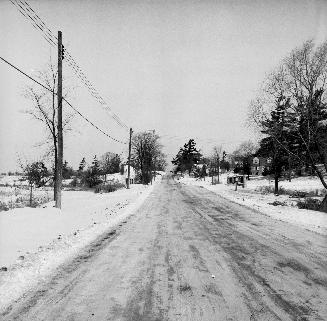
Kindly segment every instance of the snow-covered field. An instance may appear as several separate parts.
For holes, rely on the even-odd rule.
[[[80,250],[110,228],[113,228],[134,212],[151,192],[153,186],[131,185],[131,190],[123,189],[111,193],[97,194],[85,191],[63,191],[62,210],[55,209],[52,202],[46,204],[40,208],[21,208],[0,212],[0,268],[2,267],[0,274],[0,310],[48,275],[58,266],[75,255]]]
[[[23,176],[15,175],[0,175],[0,211],[12,209],[17,208],[25,207],[29,205],[30,195],[30,189],[27,180],[24,180]],[[33,205],[36,206],[49,202],[53,197],[53,187],[48,186],[44,186],[40,188],[33,188]],[[74,179],[67,179],[63,181],[63,186],[69,186],[69,183]]]
[[[185,176],[179,180],[182,184],[201,186],[230,200],[240,204],[245,205],[262,213],[270,216],[277,220],[283,221],[297,225],[309,230],[325,235],[327,235],[327,214],[321,212],[303,209],[299,209],[296,205],[298,199],[292,198],[288,195],[282,195],[276,196],[272,193],[265,194],[260,192],[264,186],[273,187],[274,182],[264,178],[256,178],[246,181],[246,187],[237,186],[239,190],[235,191],[235,185],[227,185],[227,174],[221,176],[221,184],[211,185],[211,179],[199,180]],[[293,178],[291,182],[285,181],[280,181],[280,187],[292,191],[299,191],[312,192],[321,194],[322,186],[319,180],[314,177]],[[272,205],[275,201],[282,202],[284,206],[280,205],[276,206]]]
[[[7,186],[0,186],[0,200],[1,206],[0,210],[6,210],[15,208],[20,207],[24,207],[29,204],[30,192],[29,187],[24,185],[16,186],[11,185]],[[41,187],[43,188],[33,189],[33,203],[40,204],[46,203],[53,198],[53,188],[47,187]]]
[[[5,185],[13,186],[16,185],[28,185],[28,183],[27,181],[22,179],[22,176],[18,175],[0,175],[0,184]]]
[[[28,181],[24,180],[24,176],[14,175],[0,175],[0,211],[29,206],[30,196],[30,191]],[[49,186],[51,182],[50,180],[46,185],[39,188],[33,188],[33,206],[39,206],[50,201],[53,197],[53,187]],[[120,183],[125,184],[125,176],[119,173],[114,174],[106,174],[106,182],[116,182]],[[74,189],[78,190],[79,187],[76,188],[70,185],[74,179],[73,178],[69,179],[63,179],[63,188],[67,190]],[[84,189],[81,186],[80,189]]]
[[[308,192],[317,193],[315,194],[320,195],[325,191],[320,181],[317,177],[311,176],[306,177],[301,177],[293,178],[290,183],[287,179],[279,182],[279,187],[284,190],[289,191]],[[260,190],[260,187],[269,186],[272,188],[274,187],[274,181],[269,179],[265,177],[252,177],[251,179],[246,181],[246,185],[247,189],[252,190]],[[226,177],[224,181],[226,183]]]

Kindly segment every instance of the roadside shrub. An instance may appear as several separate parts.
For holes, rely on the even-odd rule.
[[[280,186],[278,195],[289,195],[290,198],[299,198],[312,197],[323,196],[327,193],[325,189],[317,189],[309,191],[297,191],[281,187]],[[274,186],[259,186],[254,190],[264,194],[274,193]]]
[[[3,211],[8,211],[9,210],[9,206],[5,203],[0,201],[0,212]]]
[[[275,201],[271,203],[267,203],[270,205],[277,206],[287,206],[287,203],[284,201],[280,202],[282,201],[275,200]]]
[[[255,190],[259,192],[264,194],[268,194],[270,193],[274,194],[274,186],[260,186],[255,189]],[[279,187],[278,192],[279,196],[280,195],[288,194],[286,190],[282,187]]]
[[[0,201],[0,212],[3,211],[7,211],[11,209],[18,208],[29,207],[29,206],[34,208],[39,206],[52,200],[52,196],[48,194],[42,194],[40,195],[33,195],[32,204],[30,204],[28,195],[22,195],[17,197],[13,200],[11,200],[6,203]]]
[[[70,187],[76,187],[78,183],[78,178],[76,177],[74,177],[72,181],[68,184]]]
[[[4,190],[0,190],[0,197],[3,197],[8,195],[8,191]]]
[[[35,197],[34,196],[34,200],[36,207],[44,204],[45,203],[46,203],[52,200],[52,195],[46,194],[42,195],[39,195]]]
[[[271,171],[266,167],[265,167],[262,173],[262,176],[267,176],[271,174]]]
[[[24,198],[21,196],[20,196],[15,199],[15,203],[19,204],[17,203],[23,203],[24,202]]]
[[[291,198],[304,198],[308,196],[309,196],[307,192],[301,191],[293,191],[295,192],[291,192],[290,195]]]
[[[290,195],[290,198],[300,198],[311,197],[324,196],[326,193],[325,189],[314,189],[316,190],[306,191],[298,191],[286,190],[285,192]]]
[[[307,192],[306,196],[309,197],[321,196],[325,196],[326,194],[326,190],[322,188],[323,189],[316,189],[312,191]]]
[[[92,169],[88,169],[87,171],[83,172],[83,176],[81,180],[81,182],[82,184],[87,186],[90,188],[95,187],[103,182],[100,178],[101,177],[93,172],[92,173]]]
[[[125,188],[125,185],[119,182],[106,182],[108,183],[103,183],[96,186],[95,189],[95,193],[108,193],[113,192],[119,189],[124,188]]]
[[[306,209],[310,210],[319,211],[320,205],[321,205],[321,201],[317,199],[311,198],[307,198],[303,200],[305,201],[298,201],[297,204],[298,208],[302,209]]]

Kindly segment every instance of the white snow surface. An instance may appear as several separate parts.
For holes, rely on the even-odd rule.
[[[150,193],[154,185],[160,182],[158,178],[153,186],[132,185],[129,190],[123,189],[110,193],[97,194],[85,191],[63,191],[62,200],[62,211],[53,207],[53,202],[47,204],[40,208],[21,208],[0,212],[0,267],[7,267],[8,271],[0,271],[0,311],[5,309],[8,305],[55,270],[58,266],[76,255],[80,249],[86,246],[98,236],[107,230],[113,228],[133,213],[143,202]]]
[[[23,176],[19,175],[0,175],[0,184],[13,186],[14,185],[28,185],[27,179],[26,181],[25,179],[24,181]]]
[[[327,235],[327,213],[303,209],[299,209],[296,205],[297,199],[290,198],[289,195],[281,195],[277,196],[271,193],[265,194],[258,192],[257,188],[261,186],[273,186],[273,182],[265,178],[251,179],[247,181],[245,189],[239,186],[235,192],[235,185],[227,185],[227,174],[222,174],[220,180],[221,184],[211,185],[211,178],[207,177],[205,181],[185,176],[179,180],[182,184],[201,186],[221,196],[239,204],[244,205],[258,211],[275,219],[293,224],[323,235]],[[321,190],[322,186],[318,178],[312,177],[293,178],[291,182],[285,181],[280,181],[280,186],[286,189],[296,191],[312,191]],[[275,201],[284,202],[286,206],[275,206],[267,203],[272,203]]]

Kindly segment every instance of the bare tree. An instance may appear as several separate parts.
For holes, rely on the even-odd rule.
[[[251,156],[255,153],[258,148],[258,147],[255,143],[250,140],[248,140],[241,143],[240,144],[234,152],[235,155],[237,155],[245,157]]]
[[[248,180],[251,173],[251,158],[255,153],[257,151],[258,147],[255,143],[250,140],[246,140],[248,141],[241,142],[239,146],[234,150],[231,156],[235,164],[236,161],[241,162],[241,166],[240,169],[242,173],[247,175]]]
[[[111,174],[118,173],[120,170],[120,166],[121,162],[120,157],[119,155],[111,152],[107,152],[101,156],[100,160],[100,164],[101,170],[104,175],[107,174]]]
[[[134,135],[132,141],[132,163],[135,168],[140,171],[140,176],[142,184],[147,184],[152,182],[152,176],[155,171],[158,170],[158,166],[165,165],[164,158],[165,157],[162,151],[162,146],[159,141],[160,137],[154,133],[150,132],[141,132]]]
[[[46,144],[49,148],[48,155],[53,156],[54,200],[56,196],[56,180],[55,180],[57,169],[58,147],[57,116],[57,101],[56,97],[57,79],[57,70],[50,60],[45,70],[36,72],[36,77],[40,83],[44,84],[49,90],[46,89],[38,85],[34,85],[26,86],[23,94],[25,98],[31,102],[30,107],[24,111],[42,124],[45,131],[47,133],[46,138],[42,143]],[[73,113],[64,112],[63,125],[63,130],[66,131],[70,129],[69,124],[72,119]],[[65,99],[70,91],[69,90],[66,89],[63,96]]]
[[[43,162],[32,162],[34,163],[27,164],[25,168],[24,169],[24,173],[28,182],[29,182],[30,192],[30,198],[29,203],[30,207],[32,207],[33,195],[33,186],[37,188],[45,185],[47,181],[46,179],[48,176],[48,171],[46,167]]]
[[[222,159],[223,155],[223,149],[221,145],[213,147],[213,151],[212,154],[210,158],[210,172],[212,179],[212,184],[215,184],[214,176],[217,176],[218,181],[218,185],[220,182],[220,178],[219,174],[220,168],[220,163]]]
[[[286,65],[289,72],[289,80],[290,94],[293,99],[293,109],[295,124],[294,129],[301,145],[306,153],[308,162],[322,182],[323,186],[327,189],[327,183],[323,173],[322,169],[317,166],[319,164],[323,165],[325,171],[327,171],[327,137],[326,133],[327,127],[327,102],[326,98],[327,60],[327,41],[319,46],[315,47],[315,43],[311,40],[304,43],[302,47],[295,49],[291,54],[286,61]]]
[[[327,189],[327,182],[324,174],[327,170],[327,103],[326,99],[327,59],[327,41],[318,46],[311,40],[305,42],[302,46],[293,50],[290,55],[283,60],[278,68],[267,77],[257,98],[251,102],[249,110],[249,117],[250,123],[256,125],[261,131],[265,131],[265,124],[269,122],[270,116],[272,111],[276,106],[277,99],[284,99],[288,100],[288,106],[286,111],[287,122],[285,122],[285,128],[289,133],[288,137],[293,141],[293,146],[297,146],[296,150],[290,148],[291,145],[278,139],[277,135],[274,136],[275,142],[291,156],[299,162],[311,167],[320,180],[325,189]],[[322,203],[322,210],[327,211],[327,199],[326,196]]]

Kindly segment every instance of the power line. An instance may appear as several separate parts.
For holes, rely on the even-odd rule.
[[[64,98],[62,99],[80,116],[91,125],[103,134],[113,140],[119,143],[123,144],[127,144],[127,143],[117,139],[113,137],[101,129],[91,121],[85,116],[76,109],[69,101]],[[2,57],[0,57],[1,60],[10,66],[23,75],[31,80],[41,86],[45,89],[56,95],[58,94],[55,92],[50,88],[45,85],[44,85],[17,67]]]
[[[9,62],[5,59],[1,57],[0,58],[2,60],[13,68],[17,70],[19,72],[33,81],[44,88],[51,91],[52,93],[52,90],[48,87],[39,82],[21,70]]]
[[[56,46],[57,44],[57,38],[53,36],[49,30],[47,28],[46,32],[48,33],[45,33],[44,28],[45,30],[44,26],[40,26],[40,24],[35,20],[32,17],[29,13],[28,10],[26,10],[23,2],[18,3],[11,0],[10,1],[18,10],[24,17],[30,20],[33,27],[37,30],[42,32],[42,35],[48,43],[52,46]]]
[[[66,55],[68,58],[68,63],[73,69],[76,75],[79,77],[89,90],[92,96],[97,99],[98,102],[109,112],[111,117],[122,127],[128,129],[128,128],[111,109],[104,100],[94,88],[74,59],[66,49]],[[49,40],[47,36],[45,37],[48,42],[56,43],[57,39],[52,33],[49,28],[47,28],[45,24],[41,19],[29,5],[25,0],[24,3],[20,0],[20,3],[29,11],[33,12],[34,15],[35,13],[34,20],[28,13],[28,17],[32,20],[32,24],[35,23],[40,31],[44,33],[44,27],[52,39]],[[36,18],[39,22],[39,24],[35,21]],[[42,27],[39,25],[42,24]],[[23,9],[25,12],[27,11]],[[52,40],[55,39],[55,41]]]
[[[77,113],[86,121],[94,127],[103,134],[110,138],[111,139],[119,143],[126,144],[128,143],[119,140],[111,136],[105,132],[92,122],[88,119],[82,114],[68,101],[64,98],[62,99]]]
[[[57,39],[41,18],[37,14],[26,1],[18,0],[9,0],[19,11],[23,16],[29,20],[34,28],[39,31],[48,43],[52,46],[57,46]],[[90,93],[101,105],[110,115],[116,122],[120,126],[126,129],[130,128],[124,123],[120,119],[112,110],[110,106],[106,102],[100,95],[87,78],[84,72],[76,62],[70,53],[65,48],[65,58],[68,64],[72,69],[77,77],[82,81],[89,91]]]
[[[191,136],[193,135],[186,136],[188,135],[183,136],[173,135],[173,136],[164,134],[159,137],[163,139],[164,140],[169,140],[167,141],[174,140],[190,139],[192,138],[195,140],[210,143],[214,143],[212,144],[218,143],[220,142],[224,144],[231,143],[238,143],[242,141],[241,139],[231,140],[220,139],[210,138],[202,138],[198,136]]]

